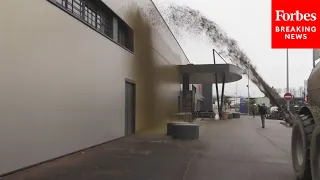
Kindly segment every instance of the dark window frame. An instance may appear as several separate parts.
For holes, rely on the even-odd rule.
[[[133,43],[134,32],[130,26],[128,25],[108,7],[100,0],[46,0],[48,1],[65,12],[73,17],[100,34],[128,51],[134,55],[134,41]],[[118,32],[120,28],[125,29],[126,37],[129,39],[125,40],[129,43],[121,44],[118,37],[118,42],[114,40],[113,33],[113,20],[114,16],[118,21]],[[93,22],[91,17],[86,17],[86,9],[90,9],[90,11],[95,13],[95,17]],[[74,1],[79,1],[75,3],[79,5],[80,1],[80,10],[76,7],[80,14],[74,13]],[[100,28],[98,28],[98,19],[100,19]],[[102,28],[103,26],[107,26],[107,28]],[[91,19],[91,23],[89,23],[89,19]],[[61,1],[61,4],[56,1]],[[71,6],[71,10],[70,8],[69,4]],[[117,34],[119,35],[119,31]],[[97,17],[100,16],[100,18]]]
[[[134,49],[133,43],[134,41],[134,35],[132,30],[124,21],[120,20],[118,20],[118,40],[120,44],[124,46],[129,48],[132,52]],[[125,34],[123,35],[125,36],[121,38],[121,33]],[[124,38],[124,41],[126,42],[121,42],[121,39]]]

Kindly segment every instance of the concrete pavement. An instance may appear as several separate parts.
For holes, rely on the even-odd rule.
[[[215,121],[205,121],[201,122],[201,135],[199,141],[185,141],[173,140],[169,137],[154,133],[140,134],[124,138],[78,153],[32,168],[4,177],[5,180],[69,180],[73,179],[82,180],[106,180],[180,180],[258,180],[292,180],[294,179],[290,155],[290,141],[291,129],[280,124],[279,121],[269,120],[266,121],[266,129],[262,129],[258,117],[255,118],[244,116],[240,119]]]
[[[201,138],[201,140],[206,146],[203,151],[199,151],[197,157],[192,164],[188,173],[188,180],[207,180],[211,179],[232,180],[290,180],[294,180],[290,154],[290,145],[291,129],[280,124],[279,121],[269,120],[266,121],[266,128],[262,130],[259,117],[254,118],[245,116],[239,120],[219,121],[212,123],[208,123],[205,131]]]

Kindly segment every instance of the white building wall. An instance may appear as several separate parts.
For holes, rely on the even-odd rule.
[[[145,129],[158,122],[149,123],[142,107],[143,99],[150,98],[144,95],[148,88],[143,86],[142,82],[136,74],[135,66],[137,53],[133,54],[129,52],[85,25],[52,4],[45,0],[1,0],[0,5],[0,64],[0,98],[0,174],[8,172],[50,159],[124,136],[125,80],[127,78],[135,81],[137,88],[137,131]],[[156,60],[157,67],[163,67],[187,63],[187,59],[169,31],[162,22],[162,28],[152,28],[152,36],[153,56]],[[159,105],[159,117],[165,118],[166,113],[177,111],[177,99],[180,89],[178,73],[174,70],[168,78],[173,81],[157,81],[155,99]],[[130,0],[105,0],[107,5],[132,25],[125,10],[120,8]],[[147,0],[140,0],[142,4],[151,3]],[[162,107],[170,107],[165,111]]]
[[[131,16],[127,12],[138,6],[140,10],[142,9],[148,19],[152,23],[154,30],[161,34],[154,36],[153,39],[155,41],[154,45],[155,49],[161,53],[165,57],[169,56],[168,50],[179,57],[175,60],[172,59],[173,62],[187,64],[190,62],[188,60],[173,36],[172,35],[169,29],[162,19],[160,15],[154,7],[151,0],[101,0],[104,2],[122,18],[127,21],[130,26],[134,23],[130,21]],[[156,42],[158,38],[162,38],[165,40],[166,46],[162,46],[162,43],[158,43]]]

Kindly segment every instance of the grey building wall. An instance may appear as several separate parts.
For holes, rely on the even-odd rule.
[[[0,0],[0,23],[4,25],[0,29],[0,122],[0,174],[8,172],[102,143],[124,136],[125,110],[125,79],[130,79],[136,83],[136,131],[140,132],[163,124],[169,113],[178,111],[178,97],[180,90],[179,74],[174,65],[187,63],[187,59],[183,52],[165,24],[160,20],[157,27],[153,27],[148,23],[136,17],[136,12],[145,7],[152,7],[149,0],[104,0],[104,2],[135,30],[135,52],[131,53],[114,42],[98,33],[55,6],[46,0]],[[128,9],[124,8],[131,2],[136,2],[138,6],[132,6]]]
[[[212,88],[212,84],[203,84],[202,87],[202,94],[204,98],[201,109],[201,111],[212,111],[213,101]]]

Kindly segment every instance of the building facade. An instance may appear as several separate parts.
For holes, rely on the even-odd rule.
[[[0,175],[77,151],[131,134],[163,125],[164,119],[171,113],[178,111],[178,97],[181,90],[180,75],[175,65],[187,64],[188,60],[178,43],[150,0],[39,0],[1,0],[0,5],[0,20],[3,25],[0,29],[0,85],[0,145]],[[145,18],[147,14],[153,17]]]
[[[195,87],[196,91],[195,96],[195,110],[197,111],[201,111],[201,106],[202,108],[204,98],[202,92],[202,84],[197,84]]]

